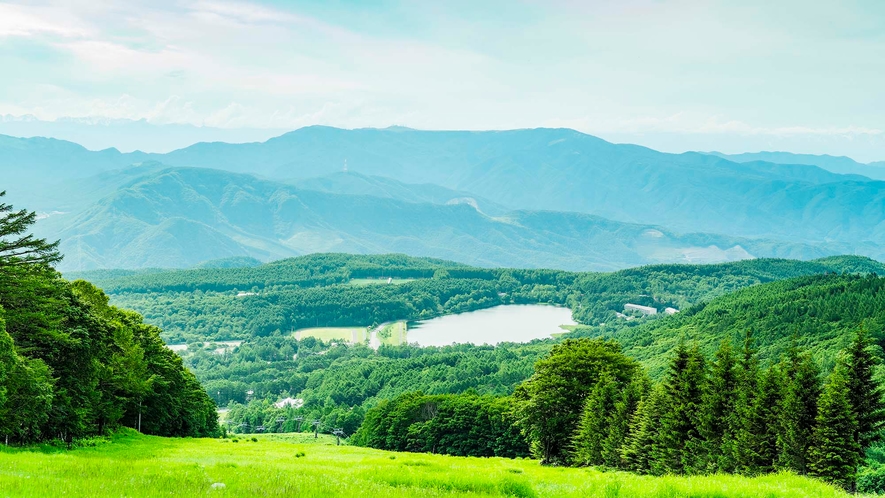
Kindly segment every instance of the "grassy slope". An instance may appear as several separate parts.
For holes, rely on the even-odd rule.
[[[397,453],[334,445],[334,439],[326,436],[317,443],[309,436],[258,436],[260,442],[201,439],[170,439],[142,436],[130,432],[116,436],[112,443],[67,452],[0,449],[0,496],[122,496],[133,497],[218,495],[223,496],[288,496],[313,497],[390,496],[413,497],[455,496],[576,497],[757,497],[841,497],[849,495],[814,480],[785,474],[750,479],[736,476],[686,477],[645,477],[622,473],[603,473],[588,469],[541,467],[537,461],[493,458],[469,458]],[[212,483],[224,483],[224,489],[212,489]]]

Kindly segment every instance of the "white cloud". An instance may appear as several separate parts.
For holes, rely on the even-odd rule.
[[[56,9],[24,6],[9,4],[0,4],[0,37],[31,37],[49,34],[68,38],[88,36],[90,32],[86,27],[77,22],[76,18],[66,13]]]

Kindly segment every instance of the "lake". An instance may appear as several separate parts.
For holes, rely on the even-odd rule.
[[[560,325],[576,325],[569,308],[541,305],[503,305],[491,308],[453,315],[449,315],[410,324],[407,336],[408,343],[417,343],[422,346],[442,346],[454,343],[495,344],[502,342],[528,342],[534,339],[547,338],[555,333],[564,332]]]

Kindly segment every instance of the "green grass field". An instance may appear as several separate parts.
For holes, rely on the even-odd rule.
[[[258,443],[240,435],[239,441],[205,439],[172,439],[143,436],[127,431],[113,437],[110,442],[68,451],[51,448],[14,449],[0,447],[0,496],[53,497],[57,496],[88,497],[250,496],[347,497],[401,496],[406,497],[636,497],[640,498],[713,497],[717,498],[748,497],[783,498],[842,497],[850,496],[818,481],[781,473],[753,479],[733,476],[685,477],[646,477],[617,472],[605,473],[590,469],[543,467],[536,461],[492,458],[467,458],[420,454],[397,453],[335,445],[335,439],[326,435],[315,441],[312,435],[258,435]]]
[[[378,338],[381,344],[394,345],[399,345],[405,343],[407,339],[407,322],[403,321],[399,321],[387,325],[379,331]]]
[[[342,341],[360,343],[366,341],[367,337],[367,327],[320,327],[318,328],[312,328],[300,329],[294,333],[294,337],[299,340],[308,337],[313,337],[325,341],[341,340]]]

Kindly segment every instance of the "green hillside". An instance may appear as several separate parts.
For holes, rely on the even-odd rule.
[[[885,344],[885,277],[829,274],[794,278],[746,288],[691,307],[676,315],[642,324],[636,327],[600,334],[615,339],[624,346],[624,351],[649,367],[653,376],[661,375],[666,365],[667,355],[680,342],[697,342],[705,352],[712,353],[723,340],[738,340],[748,331],[752,332],[762,360],[775,361],[786,351],[794,334],[797,338],[797,345],[810,350],[825,369],[832,367],[835,353],[846,346],[852,332],[863,325],[881,344]]]

